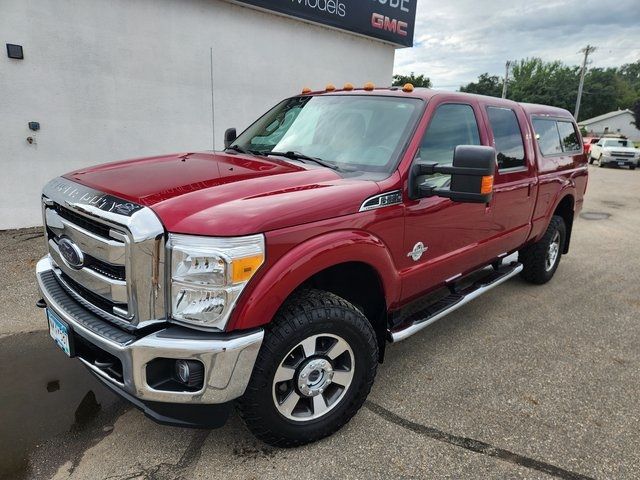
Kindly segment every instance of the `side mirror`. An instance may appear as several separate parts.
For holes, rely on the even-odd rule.
[[[445,197],[457,202],[478,203],[487,203],[491,200],[493,191],[493,177],[495,172],[496,158],[496,152],[493,147],[483,146],[460,145],[455,148],[452,166],[435,163],[416,161],[412,167],[409,180],[409,198],[415,199],[433,196]],[[429,175],[439,173],[451,175],[451,180],[449,188],[439,188],[431,186],[426,182],[419,185],[418,178],[423,175]]]
[[[225,131],[224,138],[224,144],[225,148],[228,148],[237,138],[237,133],[235,128],[229,128]]]

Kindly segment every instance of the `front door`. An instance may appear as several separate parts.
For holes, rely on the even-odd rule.
[[[491,260],[478,247],[493,235],[493,226],[490,208],[484,204],[454,202],[448,199],[434,196],[417,200],[406,200],[406,212],[404,249],[406,256],[402,259],[403,297],[407,299],[414,298]],[[439,101],[431,100],[426,113],[431,119],[426,129],[416,158],[424,161],[451,164],[455,147],[459,145],[490,145],[486,130],[479,128],[481,115],[480,107],[474,100],[467,103],[449,103],[445,98]],[[423,177],[419,181],[426,181],[436,186],[448,186],[450,175],[435,174]]]

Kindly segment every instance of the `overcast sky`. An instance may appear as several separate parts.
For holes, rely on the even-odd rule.
[[[583,59],[579,50],[588,44],[597,46],[598,50],[590,56],[592,67],[616,66],[640,60],[640,0],[541,0],[537,1],[521,0],[417,0],[417,10],[414,47],[396,51],[395,73],[409,73],[424,74],[431,78],[435,88],[452,90],[477,78],[479,74],[486,72],[504,76],[505,61],[537,56],[547,60],[560,60],[571,65],[578,65]]]

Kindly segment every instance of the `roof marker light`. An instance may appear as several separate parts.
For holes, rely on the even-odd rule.
[[[403,87],[403,92],[410,93],[414,91],[414,85],[410,83],[406,83]]]
[[[326,91],[328,92],[332,92],[336,90],[336,89],[335,85],[331,84],[327,84],[325,88]]]
[[[347,91],[351,91],[354,90],[354,85],[351,83],[345,83],[343,90]]]
[[[302,90],[302,94],[308,94],[312,92],[312,89],[308,87],[304,87]]]
[[[376,88],[375,87],[374,83],[370,82],[366,82],[364,86],[364,90],[367,91],[372,91]]]

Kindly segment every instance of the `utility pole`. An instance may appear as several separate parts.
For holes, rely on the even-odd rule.
[[[581,102],[581,98],[583,90],[584,83],[584,79],[586,72],[588,61],[588,56],[596,50],[596,47],[588,45],[580,51],[584,54],[584,58],[580,76],[579,86],[578,91],[575,109],[574,117],[578,122],[578,118]]]
[[[502,99],[506,98],[507,90],[511,61],[507,59],[505,67],[505,74],[502,92]]]

